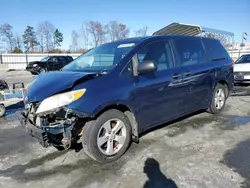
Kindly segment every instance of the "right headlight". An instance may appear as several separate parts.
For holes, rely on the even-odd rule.
[[[80,90],[76,90],[59,94],[57,94],[48,98],[44,99],[37,109],[36,114],[39,115],[46,114],[54,111],[77,100],[81,98],[84,94],[86,91],[86,89],[78,89]]]

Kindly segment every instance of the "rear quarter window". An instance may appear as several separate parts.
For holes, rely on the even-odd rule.
[[[66,60],[69,62],[73,61],[73,58],[70,56],[68,56],[64,58],[68,59]]]
[[[227,51],[223,46],[219,40],[211,39],[203,39],[202,41],[206,49],[207,53],[211,60],[213,60],[228,59],[230,57]]]

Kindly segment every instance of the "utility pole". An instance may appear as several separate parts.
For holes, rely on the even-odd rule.
[[[244,48],[244,41],[248,40],[247,39],[248,34],[245,32],[243,32],[242,35],[242,39],[239,49],[238,59],[240,56],[240,50],[243,46]]]

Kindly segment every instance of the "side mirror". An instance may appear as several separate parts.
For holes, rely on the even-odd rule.
[[[157,70],[157,67],[154,61],[148,60],[150,61],[144,61],[140,63],[139,62],[138,69],[138,73],[141,74],[145,73],[154,72]]]

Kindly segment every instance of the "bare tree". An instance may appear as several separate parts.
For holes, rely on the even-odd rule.
[[[85,49],[89,49],[90,45],[91,47],[90,41],[89,37],[90,38],[89,34],[90,35],[88,28],[88,22],[84,21],[86,22],[83,22],[81,29],[81,33],[83,41],[83,48]]]
[[[119,23],[116,21],[111,21],[107,26],[107,32],[111,41],[112,41],[128,38],[130,30],[129,29],[125,24]]]
[[[42,52],[43,54],[44,50],[45,48],[47,52],[53,49],[54,49],[54,47],[53,36],[56,29],[54,25],[51,23],[47,21],[44,22],[39,24],[37,28],[37,35],[39,43]]]
[[[40,49],[42,53],[44,52],[45,44],[45,33],[44,35],[45,31],[45,27],[43,23],[39,23],[41,24],[38,24],[37,29],[37,38],[39,43]]]
[[[119,34],[117,36],[118,41],[120,39],[124,39],[128,38],[130,30],[129,30],[125,24],[121,24],[120,22],[119,27]]]
[[[78,35],[77,31],[73,30],[71,34],[72,42],[72,43],[70,47],[71,51],[72,51],[76,52],[79,48],[79,33]]]
[[[14,48],[13,49],[14,43],[14,39],[12,29],[13,29],[11,25],[7,23],[3,24],[5,25],[0,26],[0,33],[2,37],[1,38],[2,42],[6,44],[4,45],[7,46],[7,51],[8,51],[12,52]]]
[[[22,45],[23,42],[21,37],[19,36],[21,35],[16,34],[16,35],[14,39],[14,45],[13,45],[15,49],[23,50],[22,49],[23,46]],[[13,50],[16,51],[18,50]]]
[[[116,33],[118,29],[118,23],[115,21],[110,21],[108,25],[107,26],[107,31],[111,41],[115,41],[116,39]]]
[[[149,27],[145,26],[142,28],[134,31],[135,35],[135,36],[140,37],[148,36],[147,35],[148,28]]]
[[[104,28],[103,27],[101,23],[97,21],[91,21],[88,23],[88,27],[87,29],[90,34],[92,37],[95,47],[102,43],[103,42],[103,38],[105,34]]]

